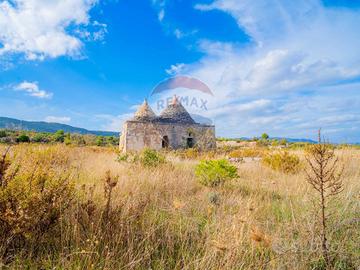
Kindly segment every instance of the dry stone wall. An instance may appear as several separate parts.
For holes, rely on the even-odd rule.
[[[120,147],[123,152],[132,151],[139,151],[145,148],[149,148],[159,150],[164,147],[164,139],[166,135],[169,148],[174,149],[184,148],[188,147],[190,142],[194,146],[207,149],[216,147],[215,132],[215,127],[206,125],[196,124],[172,123],[164,123],[144,121],[127,121],[124,125],[123,132],[120,141]]]

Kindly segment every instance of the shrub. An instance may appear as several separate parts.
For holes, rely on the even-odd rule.
[[[65,134],[63,130],[58,130],[55,134],[54,132],[53,139],[56,142],[64,142],[65,136]]]
[[[281,145],[286,146],[287,144],[287,140],[284,138],[280,140],[279,143]]]
[[[217,206],[220,205],[220,196],[219,194],[214,192],[210,192],[208,195],[209,202],[212,204]]]
[[[268,140],[269,139],[269,135],[267,133],[263,133],[261,136],[262,139],[264,140]]]
[[[16,141],[19,142],[30,142],[30,140],[29,136],[28,136],[25,134],[20,134],[22,135],[18,136]]]
[[[114,136],[111,136],[107,137],[107,140],[108,144],[116,146],[118,145],[118,141],[117,138],[113,137]]]
[[[64,144],[67,145],[71,145],[72,143],[71,138],[71,134],[70,133],[66,133],[65,137],[64,138]]]
[[[161,164],[165,163],[165,156],[154,150],[150,149],[145,149],[141,154],[139,158],[140,162],[143,166],[150,167],[156,167]]]
[[[296,149],[294,150],[301,149],[305,149],[305,150],[310,146],[313,144],[306,142],[294,142],[296,143],[291,143],[290,145],[290,149]]]
[[[4,130],[0,130],[0,138],[3,138],[7,136],[6,131]]]
[[[86,142],[84,138],[86,135],[75,134],[71,134],[70,136],[71,144],[79,146],[83,146],[86,145]]]
[[[205,186],[211,187],[215,187],[221,185],[226,181],[238,177],[237,172],[237,168],[229,163],[226,159],[221,159],[219,160],[203,160],[196,166],[195,170],[195,174],[199,182]]]
[[[65,145],[71,145],[72,143],[71,139],[67,137],[65,137],[64,142]]]
[[[4,161],[6,158],[7,165],[2,167],[2,179],[0,187],[0,240],[3,244],[2,247],[4,251],[2,255],[6,258],[11,257],[23,248],[35,245],[39,246],[44,245],[53,238],[48,234],[58,227],[61,214],[69,205],[74,195],[74,188],[70,178],[70,173],[58,169],[64,168],[66,161],[55,152],[46,150],[35,150],[17,154],[11,158],[4,155]],[[30,157],[29,161],[24,161],[24,157]]]
[[[274,170],[279,171],[290,174],[293,174],[297,172],[301,169],[301,163],[299,157],[295,155],[291,154],[290,154],[286,151],[282,152],[272,153],[266,155],[262,160],[263,164],[273,169]]]
[[[11,137],[3,137],[5,138],[0,138],[0,143],[11,144],[16,142],[16,139],[15,139]]]
[[[265,147],[269,145],[270,144],[269,140],[267,140],[260,138],[262,139],[260,139],[256,141],[256,145],[259,147]]]
[[[49,140],[48,136],[44,133],[38,133],[34,135],[31,140],[34,142],[40,143],[44,143],[49,142]]]
[[[97,137],[96,141],[96,145],[99,146],[105,146],[106,144],[106,142],[105,137],[101,136]]]
[[[279,144],[279,140],[275,139],[272,139],[271,142],[271,146],[279,146],[280,142]]]

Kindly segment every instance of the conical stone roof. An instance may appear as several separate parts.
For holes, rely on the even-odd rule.
[[[190,115],[176,97],[175,95],[172,102],[172,103],[168,105],[168,106],[160,115],[159,120],[162,121],[167,122],[186,123],[191,124],[195,124],[195,122]]]
[[[149,105],[148,106],[147,100],[144,100],[143,104],[140,106],[134,116],[133,120],[142,121],[150,121],[155,119],[156,117],[155,113],[153,111]]]

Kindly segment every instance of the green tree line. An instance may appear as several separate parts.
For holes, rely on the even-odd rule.
[[[119,138],[112,136],[102,136],[77,134],[73,133],[66,133],[62,130],[59,130],[54,133],[46,132],[23,131],[17,130],[12,130],[0,129],[0,143],[14,144],[19,143],[45,143],[43,144],[52,143],[63,143],[67,145],[86,146],[86,145],[99,146],[117,146]]]

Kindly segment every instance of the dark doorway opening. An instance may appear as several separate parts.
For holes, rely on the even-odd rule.
[[[169,146],[169,140],[168,136],[163,136],[162,141],[162,148],[168,148]]]
[[[193,148],[194,146],[194,139],[192,138],[187,138],[187,147],[189,148]]]

